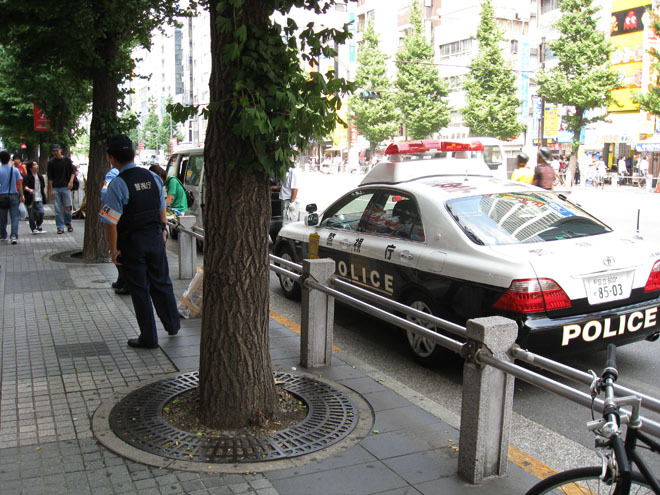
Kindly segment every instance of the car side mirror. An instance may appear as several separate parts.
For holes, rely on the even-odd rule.
[[[306,205],[306,211],[311,214],[316,212],[317,210],[317,205],[313,203]]]
[[[319,217],[318,214],[314,213],[310,213],[305,219],[305,224],[308,226],[312,227],[318,225],[319,221]]]

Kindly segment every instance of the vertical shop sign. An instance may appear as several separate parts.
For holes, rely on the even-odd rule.
[[[529,42],[526,41],[521,44],[521,84],[520,88],[521,112],[522,121],[526,124],[529,118],[529,82],[530,78],[529,74],[530,52],[530,47]]]
[[[651,7],[647,0],[613,0],[612,7],[610,40],[612,45],[610,60],[612,70],[618,73],[620,86],[612,91],[612,95],[615,102],[609,105],[608,112],[629,112],[638,110],[639,105],[633,101],[634,96],[641,92],[643,81],[643,62],[647,48],[645,44],[645,26],[650,20],[646,11]]]
[[[50,130],[50,121],[47,117],[43,110],[37,107],[36,103],[33,103],[33,127],[34,131],[41,132],[45,132]]]

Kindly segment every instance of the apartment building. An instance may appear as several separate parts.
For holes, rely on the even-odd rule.
[[[492,0],[497,22],[504,35],[501,48],[516,75],[518,93],[521,100],[519,116],[527,130],[509,145],[511,149],[537,145],[540,138],[557,149],[567,145],[559,129],[563,109],[546,104],[536,97],[536,72],[541,66],[550,67],[557,62],[547,45],[559,36],[553,26],[560,16],[559,0]],[[208,83],[211,67],[209,20],[207,12],[201,9],[198,16],[185,20],[181,28],[168,28],[163,36],[157,35],[151,53],[135,54],[139,60],[137,74],[153,73],[149,81],[135,80],[133,106],[139,114],[145,112],[150,102],[161,104],[169,97],[184,104],[206,104],[209,100]],[[435,49],[435,63],[450,89],[451,122],[438,134],[446,138],[464,137],[470,134],[460,113],[465,101],[463,81],[479,48],[476,35],[480,20],[481,0],[414,0],[419,2],[427,38]],[[365,27],[371,20],[380,39],[380,50],[387,54],[389,74],[394,78],[396,54],[410,29],[409,16],[411,0],[358,0],[357,2],[339,3],[324,17],[298,10],[290,13],[301,27],[312,21],[318,26],[337,27],[349,22],[353,37],[346,45],[337,47],[339,55],[335,58],[317,60],[319,70],[333,69],[338,76],[353,79],[357,69],[357,56]],[[586,133],[586,148],[597,150],[604,147],[625,149],[624,143],[633,143],[655,131],[647,116],[635,108],[627,107],[623,110],[612,109],[607,123],[590,126]],[[644,4],[643,0],[596,0],[599,6],[598,25],[603,32],[610,34],[612,14],[635,3]],[[185,123],[184,140],[197,145],[205,141],[206,123],[201,117]],[[355,141],[354,130],[348,130],[345,137],[332,139],[342,146],[349,146]],[[541,116],[547,111],[553,116],[552,123],[541,126]]]

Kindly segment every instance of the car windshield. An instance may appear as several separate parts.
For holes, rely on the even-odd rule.
[[[611,231],[610,228],[561,196],[550,193],[498,193],[458,198],[447,201],[446,206],[451,215],[468,237],[478,245],[498,245],[542,242],[597,235]]]

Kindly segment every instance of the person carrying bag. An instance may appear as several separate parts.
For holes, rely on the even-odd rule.
[[[10,155],[7,151],[0,151],[0,240],[7,240],[7,218],[10,217],[11,225],[10,241],[13,245],[17,244],[18,239],[19,219],[19,204],[24,201],[22,182],[22,178],[19,170],[9,165]]]

